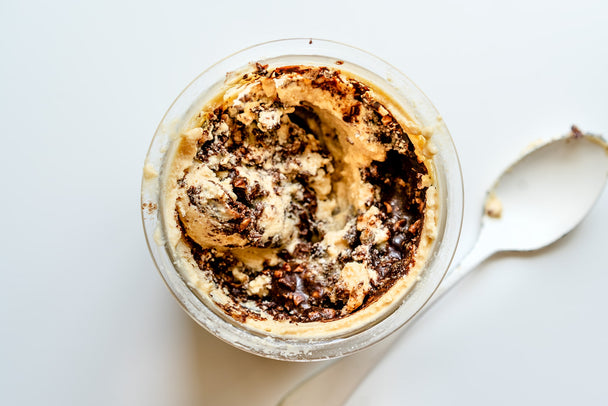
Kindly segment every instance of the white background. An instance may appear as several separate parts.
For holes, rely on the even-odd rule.
[[[174,98],[201,71],[220,58],[254,43],[286,37],[320,37],[345,42],[383,57],[413,79],[436,105],[451,131],[462,161],[466,201],[464,225],[457,257],[463,257],[476,238],[484,192],[498,174],[532,141],[566,133],[573,122],[588,131],[608,135],[608,4],[604,1],[489,1],[343,2],[166,1],[44,2],[4,0],[0,4],[0,125],[2,130],[0,213],[0,404],[9,405],[268,405],[321,364],[293,364],[263,359],[236,350],[206,333],[187,317],[165,287],[148,254],[140,221],[139,192],[143,162],[153,131]],[[608,404],[607,368],[608,194],[606,190],[588,217],[570,236],[536,254],[495,256],[453,291],[402,339],[354,394],[349,405],[465,405]]]

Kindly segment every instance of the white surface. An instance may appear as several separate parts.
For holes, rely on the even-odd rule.
[[[249,405],[271,405],[284,390],[322,364],[304,365],[270,361],[239,352],[211,337],[187,318],[164,286],[147,253],[139,215],[139,185],[144,156],[155,127],[173,99],[192,78],[216,60],[245,46],[271,39],[296,36],[329,38],[364,48],[391,62],[414,80],[441,111],[459,149],[465,181],[466,211],[459,257],[465,254],[475,239],[485,189],[529,142],[565,133],[573,122],[585,130],[608,135],[608,6],[604,1],[550,2],[410,2],[396,8],[387,2],[349,2],[338,6],[326,1],[296,3],[204,2],[16,2],[0,2],[0,114],[3,136],[0,259],[0,404],[15,405],[61,404],[114,405],[238,404],[249,393]],[[355,393],[349,405],[448,404],[607,404],[605,379],[608,360],[606,315],[608,194],[605,190],[589,217],[570,235],[539,254],[494,257],[451,293],[407,334]]]

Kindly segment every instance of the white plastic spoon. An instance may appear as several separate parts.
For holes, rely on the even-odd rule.
[[[495,253],[509,251],[530,251],[542,248],[556,241],[571,231],[587,214],[601,193],[608,176],[608,144],[600,137],[582,133],[573,125],[571,133],[564,137],[540,145],[532,149],[503,173],[488,193],[479,237],[475,246],[459,265],[450,270],[431,299],[417,316],[402,328],[401,332],[408,327],[436,302],[439,298],[479,264]],[[400,334],[395,334],[369,349],[336,361],[295,387],[279,402],[279,406],[295,406],[316,404],[319,394],[323,394],[323,405],[328,406],[343,405],[362,380],[380,360]]]

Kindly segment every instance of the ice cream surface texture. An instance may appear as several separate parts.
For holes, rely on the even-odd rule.
[[[271,66],[260,64],[228,81],[220,92],[191,117],[171,143],[162,183],[164,228],[167,243],[177,269],[200,299],[245,327],[279,336],[311,337],[344,334],[388,313],[416,282],[432,246],[436,233],[438,199],[429,137],[408,113],[396,105],[384,92],[338,66]]]

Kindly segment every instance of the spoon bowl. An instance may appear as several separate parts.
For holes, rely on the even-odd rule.
[[[527,251],[539,249],[552,243],[572,230],[586,215],[600,195],[608,175],[608,148],[605,142],[599,137],[574,133],[567,136],[542,145],[529,152],[502,174],[488,195],[480,240],[495,243],[496,251]]]

